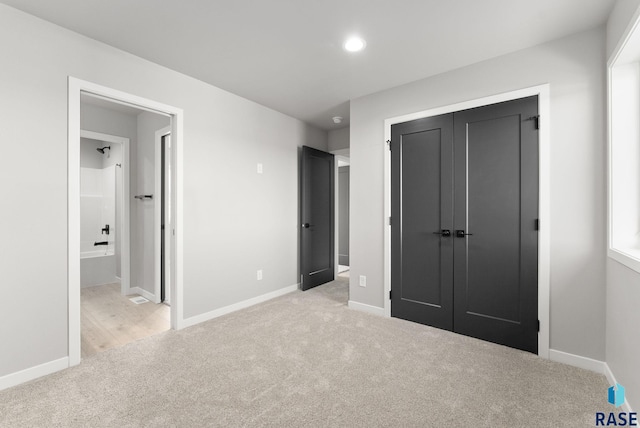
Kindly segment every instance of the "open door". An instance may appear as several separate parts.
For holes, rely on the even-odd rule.
[[[301,175],[302,179],[301,188],[301,262],[302,290],[306,290],[328,282],[334,280],[334,227],[334,190],[335,186],[334,155],[306,146],[302,146]]]

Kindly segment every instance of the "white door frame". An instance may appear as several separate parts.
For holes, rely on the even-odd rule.
[[[80,137],[90,139],[97,140],[114,144],[121,144],[122,150],[121,171],[122,169],[122,183],[120,207],[122,223],[121,234],[120,238],[122,247],[120,255],[121,261],[121,294],[124,295],[128,294],[130,287],[130,202],[129,198],[130,192],[129,184],[130,182],[130,166],[129,162],[130,156],[130,140],[129,138],[80,129]]]
[[[334,198],[334,224],[335,228],[334,233],[334,275],[336,279],[339,274],[339,230],[340,226],[339,211],[340,198],[339,197],[339,159],[350,163],[350,149],[340,149],[338,150],[334,150],[328,153],[333,154],[335,158],[334,169],[334,181],[335,185]]]
[[[154,192],[156,196],[154,202],[154,283],[155,303],[160,303],[161,299],[161,278],[162,274],[161,269],[162,264],[160,260],[162,256],[161,245],[161,228],[162,176],[162,138],[171,134],[171,125],[155,132],[155,187]],[[165,229],[165,244],[170,241],[169,229]],[[165,280],[171,288],[170,278],[165,278]],[[165,259],[165,266],[170,263],[170,259]],[[165,257],[168,255],[165,250]]]
[[[85,92],[112,102],[129,105],[155,113],[171,117],[172,151],[172,192],[174,202],[172,206],[173,232],[171,243],[171,277],[173,303],[171,307],[171,327],[178,330],[184,326],[183,311],[183,141],[183,110],[175,107],[69,76],[68,81],[68,289],[68,338],[69,366],[79,365],[81,358],[80,293],[80,136],[80,119],[81,93]]]
[[[538,318],[540,322],[540,330],[538,334],[538,355],[549,360],[550,330],[549,319],[550,291],[550,159],[550,84],[545,84],[537,86],[508,92],[401,116],[385,119],[384,176],[384,259],[383,271],[384,291],[384,312],[386,316],[391,317],[391,303],[389,297],[391,286],[391,230],[388,219],[391,215],[391,156],[387,144],[391,137],[391,125],[414,120],[483,106],[531,96],[538,96],[539,114],[541,118],[541,125],[539,133],[539,217],[540,221],[538,259]]]

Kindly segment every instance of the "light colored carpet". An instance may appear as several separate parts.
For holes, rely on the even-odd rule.
[[[613,410],[606,400],[607,381],[602,375],[541,359],[535,355],[397,319],[389,319],[347,309],[347,280],[341,279],[303,293],[299,291],[181,331],[169,331],[84,359],[81,365],[11,389],[0,392],[0,427],[225,427],[248,426],[293,427],[594,427],[595,412]]]

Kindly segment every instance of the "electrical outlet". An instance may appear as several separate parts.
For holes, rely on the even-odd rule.
[[[257,270],[257,280],[262,280],[263,278],[263,271],[261,270]]]
[[[362,275],[360,275],[359,278],[359,286],[364,287],[366,287],[366,276]]]
[[[263,172],[263,165],[262,163],[258,163],[257,166],[257,172],[258,174],[262,174]]]

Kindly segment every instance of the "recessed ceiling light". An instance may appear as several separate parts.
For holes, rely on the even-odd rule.
[[[347,39],[344,44],[344,49],[350,52],[357,52],[362,50],[365,48],[366,44],[364,40],[358,37],[350,37],[352,38]]]

